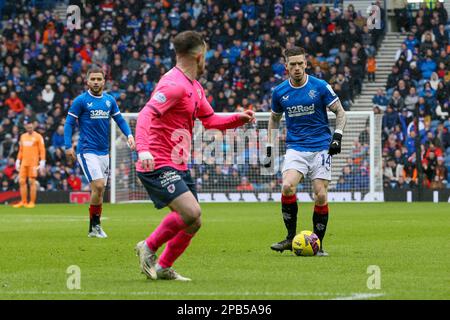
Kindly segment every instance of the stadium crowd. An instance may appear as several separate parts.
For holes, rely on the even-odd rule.
[[[258,111],[270,111],[270,90],[285,78],[282,50],[294,45],[304,46],[308,53],[308,72],[329,82],[339,96],[346,110],[350,110],[355,97],[361,90],[361,85],[366,73],[365,65],[368,58],[375,55],[384,30],[369,31],[365,23],[365,19],[350,6],[343,8],[341,1],[327,1],[335,6],[313,5],[314,1],[294,0],[182,1],[107,0],[87,3],[82,12],[82,30],[67,30],[65,19],[56,16],[53,11],[30,7],[29,1],[19,0],[12,11],[6,12],[4,7],[0,39],[0,179],[3,190],[17,190],[17,173],[14,168],[18,139],[23,130],[23,120],[36,122],[36,131],[43,134],[47,148],[47,173],[38,177],[41,190],[83,190],[89,187],[78,166],[70,167],[65,159],[62,128],[67,111],[73,99],[84,90],[84,74],[92,63],[103,67],[107,75],[106,91],[116,98],[122,112],[137,112],[145,105],[161,75],[174,65],[174,51],[171,42],[174,35],[183,30],[194,29],[203,33],[208,43],[207,72],[202,80],[208,100],[216,112],[231,112],[247,109]],[[252,173],[258,166],[210,166],[204,165],[191,168],[201,190],[210,190],[223,183],[239,190],[276,189],[279,181]],[[367,146],[366,136],[362,132],[352,151],[353,155],[339,180],[336,190],[345,190],[356,184],[365,189],[368,183]],[[117,169],[125,185],[130,169],[123,162]],[[422,47],[434,55],[437,50],[432,40],[430,49],[428,43]],[[435,70],[440,80],[443,73],[438,64]],[[436,97],[446,90],[439,90],[440,83],[434,91]],[[400,68],[403,72],[406,66],[404,61]],[[431,80],[431,89],[437,83]]]
[[[375,113],[383,113],[383,179],[385,188],[392,189],[407,189],[416,188],[419,180],[416,162],[417,146],[420,146],[423,172],[423,182],[425,187],[433,189],[450,188],[450,132],[449,101],[450,83],[450,56],[448,14],[442,3],[437,2],[431,6],[423,4],[414,16],[405,3],[401,3],[395,10],[399,29],[407,35],[397,52],[391,74],[388,77],[385,89],[379,89],[373,100]],[[413,121],[418,118],[418,122]]]

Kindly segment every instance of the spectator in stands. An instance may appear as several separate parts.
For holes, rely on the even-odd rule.
[[[51,106],[53,102],[55,95],[55,93],[52,88],[50,84],[47,84],[41,93],[43,101],[48,105],[46,106]]]
[[[432,56],[429,52],[426,56],[426,58],[420,61],[420,70],[424,79],[428,80],[431,76],[431,74],[437,70],[437,65]]]
[[[402,176],[403,172],[403,168],[404,168],[402,164],[397,164],[393,158],[389,158],[388,160],[387,158],[387,165],[384,170],[383,175],[384,180],[390,188],[395,188],[400,177]]]
[[[377,107],[383,111],[385,111],[389,101],[388,100],[386,96],[385,92],[383,89],[379,88],[374,96],[372,100],[374,107]]]
[[[409,25],[408,20],[409,22],[407,8],[407,4],[406,0],[394,0],[392,4],[392,6],[394,10],[396,26],[397,26],[397,30],[401,31],[403,33],[405,32]]]
[[[394,65],[392,68],[392,73],[390,74],[389,75],[387,80],[386,89],[394,88],[397,84],[397,83],[401,76],[398,66]]]
[[[368,81],[371,82],[375,82],[376,63],[376,60],[374,56],[372,55],[371,57],[370,55],[367,61],[367,64],[366,68],[368,76]]]
[[[412,50],[408,48],[405,42],[401,44],[401,48],[397,50],[395,57],[395,59],[396,61],[402,58],[406,61],[409,62],[412,60],[413,56]]]
[[[394,90],[393,94],[391,98],[388,103],[394,110],[396,113],[401,112],[401,111],[405,106],[403,97],[401,95],[399,90]],[[405,87],[403,91],[407,89]]]
[[[399,123],[399,117],[397,112],[394,112],[392,105],[388,105],[385,114],[383,115],[382,128],[383,126],[383,130],[387,135],[395,126],[395,125]]]
[[[404,103],[407,110],[412,114],[415,112],[416,104],[418,103],[419,99],[418,95],[417,94],[416,89],[413,85],[412,87],[410,87],[408,95],[405,98]]]
[[[25,106],[24,105],[22,101],[17,95],[17,93],[13,91],[12,93],[11,91],[9,98],[5,100],[4,104],[11,110],[15,112],[16,113],[21,113],[24,109]]]
[[[64,127],[61,125],[59,125],[57,129],[54,133],[52,137],[52,143],[53,151],[57,148],[64,148]]]

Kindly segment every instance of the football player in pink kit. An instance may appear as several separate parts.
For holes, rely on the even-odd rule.
[[[224,130],[238,127],[255,120],[253,111],[248,110],[244,112],[227,116],[216,115],[207,100],[202,87],[196,79],[203,74],[205,67],[206,44],[201,35],[193,31],[186,31],[177,35],[173,42],[176,54],[176,66],[170,70],[161,78],[150,99],[138,115],[136,130],[136,147],[139,159],[137,166],[138,176],[145,187],[156,208],[160,209],[168,206],[171,211],[149,237],[135,245],[142,272],[151,280],[157,279],[190,281],[190,279],[180,275],[172,269],[173,263],[186,249],[201,225],[201,209],[197,199],[194,181],[191,177],[187,165],[193,128],[195,119],[201,120],[205,128]],[[168,243],[157,261],[156,252],[164,243]]]

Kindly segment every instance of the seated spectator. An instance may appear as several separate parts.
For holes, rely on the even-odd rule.
[[[388,105],[385,113],[383,116],[382,125],[383,131],[385,131],[387,135],[391,130],[393,130],[395,126],[399,123],[399,118],[398,113],[394,111],[393,107],[390,105]]]
[[[53,149],[60,148],[64,148],[64,128],[61,124],[54,133],[52,137],[52,145]]]
[[[347,181],[345,181],[344,176],[341,175],[338,180],[336,186],[336,192],[347,192],[352,190],[353,189],[351,183]]]
[[[395,188],[397,184],[397,182],[400,176],[402,176],[404,166],[400,164],[397,164],[393,158],[389,158],[387,161],[387,165],[384,170],[383,175],[384,179],[388,184],[391,188]]]
[[[402,43],[401,46],[401,48],[397,50],[395,57],[396,62],[401,57],[402,57],[408,62],[410,62],[412,59],[412,52],[406,45],[406,43]]]
[[[421,60],[420,65],[420,70],[424,79],[429,80],[433,72],[435,72],[437,69],[437,65],[435,61],[433,59],[431,55],[427,55],[425,59]]]
[[[419,42],[418,41],[413,33],[409,33],[407,39],[405,39],[404,43],[407,49],[413,52],[415,51],[415,47],[418,46]]]
[[[404,102],[405,106],[408,111],[409,112],[414,113],[415,111],[416,104],[418,103],[419,98],[417,94],[416,89],[415,87],[411,87],[408,94],[405,98]]]
[[[17,96],[16,92],[11,92],[9,98],[5,100],[4,104],[11,110],[17,113],[21,113],[24,109],[25,107],[21,99]]]
[[[254,189],[253,185],[249,182],[247,177],[242,177],[241,180],[241,182],[236,188],[237,191],[253,191]]]
[[[374,96],[372,100],[374,107],[377,107],[383,111],[385,111],[388,104],[388,100],[386,96],[385,92],[383,89],[379,88]]]
[[[394,90],[393,94],[391,98],[388,103],[394,110],[396,112],[401,112],[405,105],[404,104],[404,100],[402,96],[401,95],[399,90]]]

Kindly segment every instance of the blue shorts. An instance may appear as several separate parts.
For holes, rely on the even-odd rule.
[[[156,208],[160,209],[165,207],[176,198],[182,194],[189,191],[193,193],[194,197],[198,200],[195,186],[195,182],[192,178],[189,170],[185,171],[180,171],[170,167],[162,167],[151,172],[137,172],[138,176],[148,193]]]

